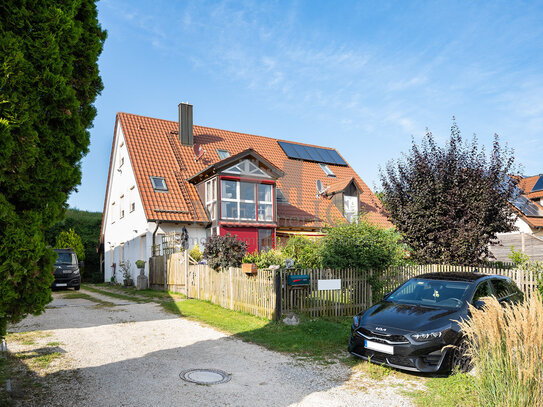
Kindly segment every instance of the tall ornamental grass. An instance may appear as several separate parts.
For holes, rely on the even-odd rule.
[[[470,345],[470,352],[476,371],[474,382],[480,405],[496,407],[524,407],[543,406],[543,302],[540,294],[536,292],[522,304],[502,306],[494,297],[486,299],[484,310],[471,309],[472,315],[471,319],[461,322],[461,326]]]

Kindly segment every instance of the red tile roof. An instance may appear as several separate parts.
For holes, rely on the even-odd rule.
[[[535,175],[537,176],[526,177],[524,178],[518,177],[518,182],[517,186],[521,189],[522,195],[531,200],[533,204],[540,208],[543,213],[543,206],[540,205],[539,202],[533,199],[538,199],[543,197],[543,191],[530,192],[531,191],[541,175]],[[539,228],[543,228],[543,217],[530,216],[526,216],[515,208],[516,211],[520,218],[527,222],[532,227]]]
[[[326,180],[326,176],[318,163],[289,159],[278,144],[277,139],[216,129],[200,126],[194,126],[194,143],[199,143],[206,152],[201,159],[195,161],[193,147],[181,145],[177,134],[178,128],[177,122],[124,113],[118,113],[117,117],[122,129],[145,211],[148,220],[208,222],[208,218],[194,185],[187,180],[220,160],[216,149],[227,150],[232,156],[250,148],[281,170],[285,172],[284,177],[278,179],[277,186],[281,188],[288,200],[289,204],[278,204],[279,225],[285,227],[320,227],[343,217],[329,199],[316,197],[316,179]],[[354,178],[361,191],[361,209],[366,212],[369,221],[383,227],[393,227],[382,213],[379,202],[372,192],[350,166],[339,166],[328,164],[340,180],[350,180]],[[169,192],[155,192],[150,181],[151,176],[165,177]]]

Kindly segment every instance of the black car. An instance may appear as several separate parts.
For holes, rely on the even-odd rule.
[[[400,369],[428,373],[451,371],[455,366],[461,371],[468,371],[470,363],[465,353],[466,346],[457,321],[469,318],[469,303],[480,309],[484,304],[480,299],[487,296],[494,296],[501,302],[516,302],[522,300],[523,294],[509,278],[501,276],[462,272],[464,273],[429,273],[412,278],[387,295],[382,301],[354,317],[348,349],[351,354],[366,360]]]
[[[81,279],[78,260],[76,253],[71,249],[53,249],[57,254],[57,258],[54,267],[54,281],[51,286],[53,289],[58,288],[65,288],[72,287],[76,290],[80,290]]]

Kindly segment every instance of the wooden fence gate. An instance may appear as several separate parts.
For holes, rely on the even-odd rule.
[[[352,316],[368,307],[371,303],[371,288],[364,275],[355,269],[337,270],[330,270],[311,269],[307,270],[280,270],[281,292],[281,313],[297,312],[304,313],[312,317],[329,316]],[[288,286],[288,275],[304,275],[309,275],[309,286]],[[339,290],[319,290],[318,280],[332,280],[341,280]]]

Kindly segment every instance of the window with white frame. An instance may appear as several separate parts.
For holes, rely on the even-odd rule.
[[[168,191],[168,190],[165,179],[163,177],[159,177],[151,176],[150,178],[152,183],[153,189],[156,191],[164,191],[164,192]]]
[[[273,221],[273,186],[269,184],[258,184],[258,221]]]
[[[274,216],[273,201],[273,185],[239,181],[233,180],[223,180],[221,182],[221,218],[226,220],[273,221]],[[258,208],[258,219],[257,216],[257,206]]]
[[[349,222],[353,222],[353,220],[356,220],[356,216],[358,213],[358,197],[356,196],[350,196],[344,195],[344,214],[347,219]]]
[[[244,176],[264,178],[272,178],[267,174],[254,163],[247,159],[246,159],[231,167],[225,170],[224,169],[224,173],[233,174],[239,176]]]
[[[229,157],[230,157],[230,153],[226,150],[216,149],[218,150],[216,150],[220,160],[223,160]]]
[[[129,191],[129,211],[132,212],[135,210],[135,186],[132,186]]]
[[[114,223],[115,221],[115,215],[114,217],[115,211],[115,206],[116,202],[114,200],[111,205],[111,222]]]
[[[205,182],[205,197],[206,207],[208,211],[211,220],[215,220],[217,217],[217,189],[216,178],[214,178]]]
[[[124,216],[124,196],[123,194],[120,198],[119,203],[119,218],[123,218]]]

